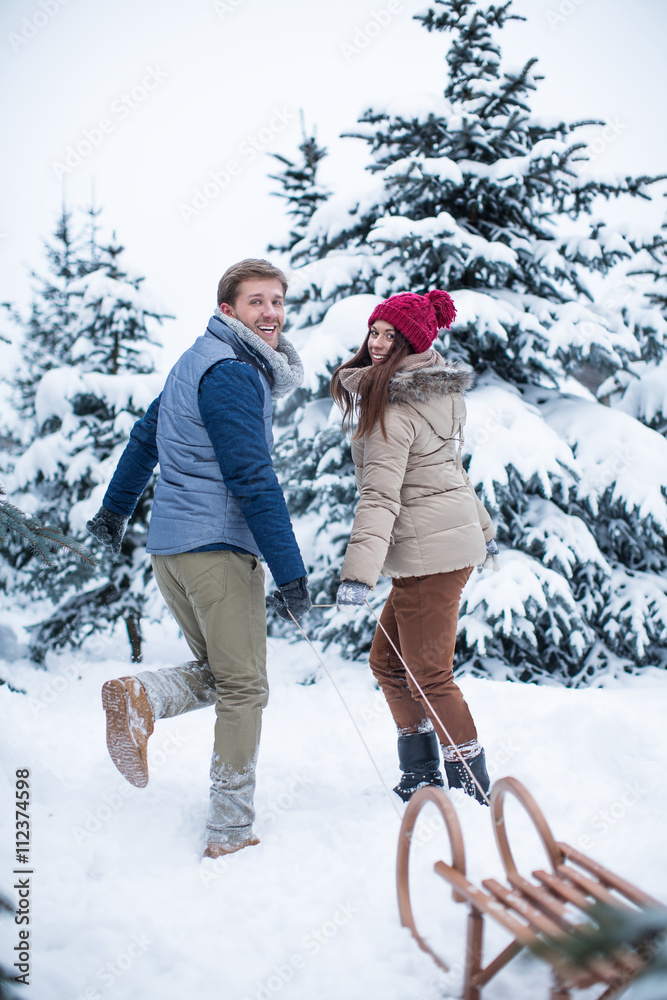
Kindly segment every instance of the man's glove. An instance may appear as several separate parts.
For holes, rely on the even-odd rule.
[[[298,622],[310,611],[312,604],[307,587],[307,577],[304,576],[281,586],[273,595],[266,597],[266,604],[270,607],[284,620],[290,621],[294,619]]]
[[[120,553],[122,540],[128,520],[125,516],[113,512],[102,506],[95,516],[85,524],[89,532],[106,546],[110,548],[116,556]]]
[[[491,558],[494,571],[498,571],[500,566],[499,561],[499,549],[495,539],[492,539],[486,543],[487,556],[483,564],[477,567],[478,572],[481,573],[483,569]]]
[[[356,581],[344,581],[339,584],[336,599],[336,604],[340,607],[364,606],[367,596],[371,588],[366,584]]]

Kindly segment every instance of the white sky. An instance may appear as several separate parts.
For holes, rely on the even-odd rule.
[[[4,0],[0,10],[0,90],[4,96],[0,116],[4,153],[0,176],[0,300],[27,301],[29,268],[42,269],[41,240],[50,236],[63,194],[63,180],[55,177],[54,164],[106,118],[106,134],[64,179],[69,206],[87,206],[93,184],[106,228],[114,228],[127,249],[126,260],[146,277],[146,285],[178,320],[169,326],[167,362],[200,332],[214,305],[218,277],[229,264],[246,256],[264,256],[267,242],[282,239],[287,227],[280,200],[270,196],[271,151],[293,155],[300,137],[298,113],[317,126],[319,140],[337,152],[328,162],[331,183],[359,159],[364,144],[337,140],[339,132],[352,129],[359,112],[387,95],[443,90],[446,35],[428,35],[410,16],[425,7],[423,0],[282,0],[195,0],[67,0]],[[546,78],[535,98],[534,110],[570,120],[595,117],[619,123],[619,135],[602,153],[612,170],[652,174],[665,170],[667,69],[664,53],[667,4],[655,0],[517,0],[513,10],[529,17],[503,32],[503,49],[510,68],[535,55]],[[238,174],[187,224],[179,208],[232,159],[239,164]],[[354,55],[344,53],[379,11],[387,23]],[[129,109],[123,96],[141,85],[149,70],[158,71],[150,89]],[[262,152],[251,158],[252,137],[261,136]]]

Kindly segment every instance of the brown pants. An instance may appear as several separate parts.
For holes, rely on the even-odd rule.
[[[404,667],[381,627],[377,628],[370,652],[370,667],[384,694],[400,733],[420,731],[429,718],[442,745],[461,745],[477,738],[477,732],[469,709],[453,677],[453,662],[457,629],[460,595],[473,567],[468,567],[456,571],[425,576],[394,579],[392,588],[380,618],[381,623],[427,697],[433,709],[428,706]]]

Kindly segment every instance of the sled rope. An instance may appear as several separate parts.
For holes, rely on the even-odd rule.
[[[394,809],[400,819],[402,819],[402,813],[391,790],[387,784],[359,727],[343,695],[326,665],[322,657],[304,630],[288,609],[290,615],[294,623],[314,653],[332,684],[342,703],[366,751]],[[332,607],[336,605],[329,605]]]
[[[479,791],[487,805],[490,805],[489,797],[483,789],[459,749],[444,723],[421,686],[405,661],[370,604],[366,598],[365,603],[395,652],[410,678],[411,678],[424,701],[448,738],[453,749],[473,783]],[[290,613],[292,619],[312,649],[333,685],[345,707],[385,788],[390,796],[393,806],[395,804],[388,787],[356,723],[352,714],[325,663],[302,628]],[[313,607],[328,608],[337,607],[337,604],[314,604]]]
[[[367,599],[365,603],[389,642],[409,676],[412,680],[432,715],[438,722],[451,744],[454,751],[473,782],[488,805],[490,805],[489,798],[459,750],[447,728],[414,675],[403,658],[400,652],[390,637]]]

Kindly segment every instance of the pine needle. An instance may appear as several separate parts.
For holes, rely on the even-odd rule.
[[[88,549],[74,538],[63,533],[59,528],[42,524],[37,518],[32,518],[23,511],[2,498],[6,495],[4,489],[0,484],[0,535],[5,536],[9,531],[26,539],[49,567],[52,563],[48,546],[67,549],[77,556],[83,562],[92,567],[96,567],[98,562]]]

